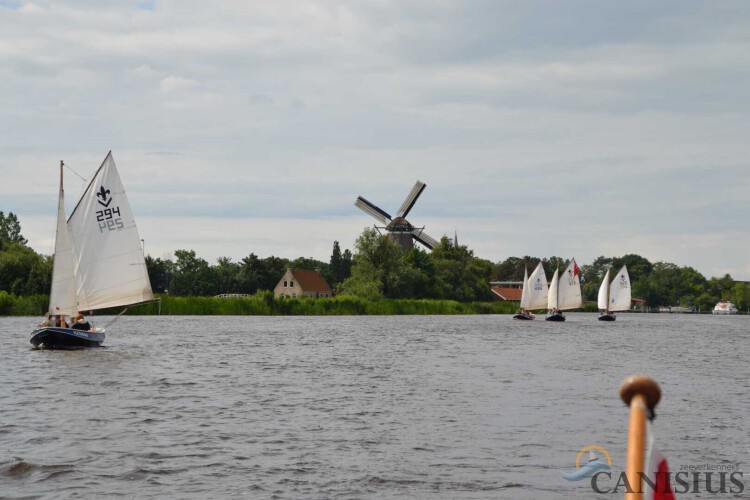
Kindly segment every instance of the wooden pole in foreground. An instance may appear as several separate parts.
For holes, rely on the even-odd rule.
[[[633,490],[630,494],[626,491],[625,500],[642,500],[641,479],[640,473],[644,473],[644,457],[646,441],[646,430],[648,411],[657,405],[661,396],[660,388],[654,380],[646,376],[636,375],[626,378],[622,383],[620,389],[621,398],[630,408],[630,417],[627,447],[626,470],[626,476],[629,484]]]

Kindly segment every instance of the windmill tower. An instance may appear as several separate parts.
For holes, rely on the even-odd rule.
[[[413,248],[415,240],[431,250],[440,243],[425,233],[423,228],[415,228],[406,218],[406,217],[427,185],[418,180],[394,217],[359,195],[354,204],[359,208],[374,218],[384,226],[376,226],[376,228],[381,228],[386,230],[390,238],[401,246],[406,250]]]

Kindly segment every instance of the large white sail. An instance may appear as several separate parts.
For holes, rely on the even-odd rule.
[[[75,263],[72,238],[66,220],[64,197],[62,164],[61,166],[56,235],[55,240],[55,247],[49,309],[49,313],[70,316],[78,312],[76,292],[75,270]]]
[[[545,309],[547,306],[548,284],[546,278],[545,272],[541,262],[530,276],[528,281],[529,287],[529,296],[527,309],[532,310]]]
[[[148,276],[139,235],[132,212],[112,156],[110,152],[94,176],[68,221],[75,246],[78,310],[84,311],[135,304],[153,300],[153,295]]]
[[[582,296],[580,282],[580,271],[574,259],[573,258],[559,279],[557,298],[557,309],[564,310],[576,309],[582,307]]]
[[[614,278],[610,286],[609,311],[625,311],[631,309],[631,289],[629,275],[625,265],[624,265]]]
[[[524,274],[523,285],[520,303],[520,309],[527,309],[528,307],[529,292],[528,277],[528,273],[525,267]]]
[[[547,307],[549,310],[558,309],[558,297],[559,271],[560,270],[556,269],[552,279],[549,286],[548,295]]]
[[[603,310],[608,310],[608,296],[610,276],[610,269],[608,269],[603,279],[599,289],[598,296],[598,309]]]

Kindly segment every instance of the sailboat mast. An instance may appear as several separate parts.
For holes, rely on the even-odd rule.
[[[63,181],[64,177],[63,173],[64,169],[64,161],[60,159],[60,181],[59,196],[61,200],[64,192],[64,186]],[[65,320],[65,314],[60,314],[61,324],[62,327],[67,327]],[[57,239],[59,236],[56,232],[56,239],[55,246],[57,249]]]
[[[605,279],[607,280],[606,293],[606,295],[607,299],[605,313],[609,314],[610,294],[610,287],[609,272],[609,268]]]

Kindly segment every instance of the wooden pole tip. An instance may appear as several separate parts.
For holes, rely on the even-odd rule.
[[[632,399],[636,394],[642,394],[645,398],[648,408],[653,409],[660,402],[661,392],[659,385],[654,380],[647,376],[641,375],[633,375],[626,378],[622,383],[620,389],[620,395],[625,404],[629,406]]]

